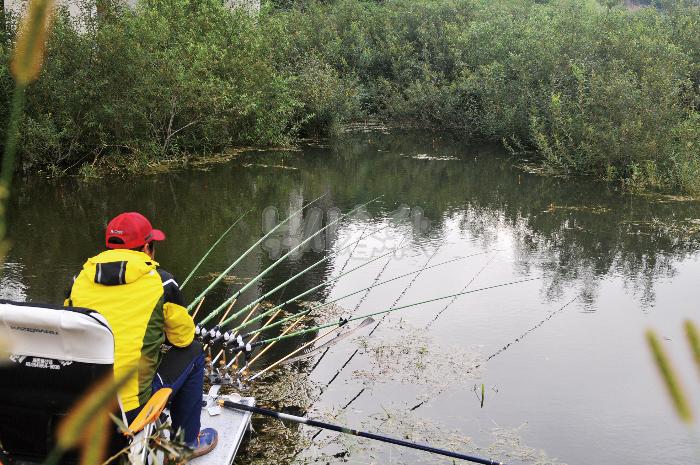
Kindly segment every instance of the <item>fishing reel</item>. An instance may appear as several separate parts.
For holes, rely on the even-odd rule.
[[[211,352],[209,352],[206,358],[205,369],[205,376],[212,385],[220,385],[225,386],[232,385],[234,380],[233,379],[226,368],[227,363],[226,356],[226,351],[221,349],[215,358],[211,359]]]
[[[245,343],[241,335],[234,337],[225,338],[221,336],[219,338],[224,340],[222,347],[219,351],[216,356],[212,358],[211,348],[216,339],[212,340],[207,346],[208,353],[205,359],[205,375],[211,384],[228,385],[236,384],[239,388],[243,387],[241,376],[244,370],[239,370],[239,360],[242,355],[242,361],[241,366],[246,367],[254,347],[249,343]]]
[[[213,343],[217,342],[222,339],[223,334],[219,326],[215,326],[209,330],[202,326],[198,324],[195,327],[195,335],[201,343]]]

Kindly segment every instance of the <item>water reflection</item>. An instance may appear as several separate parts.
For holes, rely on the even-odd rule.
[[[476,145],[448,133],[345,134],[325,147],[307,147],[301,152],[248,153],[229,163],[135,178],[107,178],[94,181],[29,179],[19,183],[10,209],[12,246],[0,287],[4,297],[61,303],[66,283],[87,257],[100,251],[105,223],[119,211],[139,210],[168,235],[156,258],[178,277],[185,277],[212,241],[245,210],[253,210],[220,246],[184,291],[190,299],[276,222],[315,197],[326,194],[313,209],[292,220],[286,228],[247,258],[234,272],[235,278],[218,287],[202,308],[203,315],[301,241],[314,225],[325,224],[363,202],[384,195],[360,214],[342,222],[268,274],[236,303],[241,307],[303,269],[368,232],[385,227],[356,248],[342,251],[272,296],[272,303],[281,302],[404,241],[407,246],[401,260],[380,261],[306,297],[310,300],[322,300],[369,285],[385,269],[383,279],[420,268],[433,253],[437,262],[472,253],[483,253],[482,259],[422,274],[401,302],[406,303],[457,292],[484,266],[478,286],[525,278],[544,277],[530,286],[477,295],[466,305],[460,300],[427,332],[438,341],[462,342],[464,351],[479,346],[477,364],[542,320],[583,345],[561,351],[568,359],[542,379],[569,379],[581,372],[570,365],[585,365],[596,349],[585,345],[584,325],[598,337],[609,327],[611,345],[621,333],[636,341],[628,329],[657,305],[659,286],[691,277],[700,239],[700,216],[697,202],[623,195],[608,186],[584,180],[555,179],[524,173],[498,148]],[[419,385],[408,387],[390,373],[370,386],[352,374],[372,367],[369,349],[354,342],[337,346],[320,365],[301,363],[267,379],[259,394],[275,406],[315,407],[318,414],[328,413],[326,407],[346,405],[350,399],[358,409],[377,409],[400,398],[406,407],[424,398]],[[555,426],[560,417],[547,417],[548,401],[517,380],[527,379],[543,390],[529,370],[540,366],[518,354],[563,342],[535,328],[511,358],[498,357],[503,369],[492,368],[506,388],[516,386],[523,397],[508,403],[509,393],[498,394],[512,412],[528,401],[538,408],[530,422]],[[644,385],[644,403],[655,397],[643,349],[630,341],[619,361],[610,361],[611,389],[622,388],[627,381],[616,378],[618,366],[635,366]],[[577,463],[604,451],[579,451],[574,439],[558,437],[562,432],[547,430],[532,434],[528,441]],[[410,278],[343,303],[345,315],[390,307]],[[263,421],[258,441],[286,448],[285,456],[295,455],[303,437],[296,429],[273,428]],[[295,380],[297,391],[318,391],[356,349],[360,352],[328,393],[304,397],[270,394],[274,386]],[[635,463],[655,463],[661,439],[641,438],[617,430],[619,444],[647,453]],[[557,392],[562,397],[554,413],[561,416],[579,408],[588,415],[605,402],[605,393],[580,395],[575,408],[567,404],[569,387]],[[423,329],[445,302],[406,316],[406,323]],[[288,341],[273,347],[260,366],[287,355],[300,341]],[[575,295],[580,295],[576,311],[543,320]],[[450,408],[437,406],[420,414],[452,419]],[[379,329],[378,336],[395,341],[395,320]],[[462,432],[475,429],[467,418],[449,420]],[[506,423],[516,417],[504,408],[493,414]],[[590,446],[599,440],[594,433],[582,433]],[[368,449],[350,454],[364,459],[375,453]],[[255,462],[256,451],[246,463],[266,463],[265,453]],[[652,404],[663,411],[665,398]],[[348,413],[347,421],[366,421]],[[596,320],[580,320],[583,311]],[[680,462],[690,453],[681,447]],[[610,457],[599,455],[598,464]],[[380,420],[366,425],[380,427]]]

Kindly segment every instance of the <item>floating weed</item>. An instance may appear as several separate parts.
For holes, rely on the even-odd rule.
[[[360,122],[345,124],[340,130],[340,132],[347,133],[374,133],[378,132],[384,134],[389,134],[390,128],[383,123],[379,122],[373,122],[363,121],[365,122]]]
[[[227,275],[220,279],[225,284],[245,284],[249,282],[251,278],[247,278],[241,277],[234,275]],[[201,277],[209,281],[213,281],[221,276],[221,273],[217,273],[212,272]]]
[[[278,165],[255,164],[253,164],[249,163],[247,164],[242,164],[243,167],[248,168],[268,168],[290,170],[298,170],[298,168],[292,166]]]
[[[253,428],[255,432],[246,446],[246,453],[237,456],[236,463],[242,465],[269,465],[288,464],[294,462],[294,458],[298,451],[309,447],[310,441],[297,426],[290,427],[282,422],[269,418],[255,418],[253,422]],[[275,447],[270,447],[272,442]]]
[[[396,382],[429,386],[431,391],[441,386],[462,382],[467,378],[478,377],[478,371],[471,368],[482,360],[478,352],[467,352],[463,348],[439,346],[423,331],[403,325],[402,329],[385,327],[385,331],[398,333],[384,338],[372,338],[362,337],[358,338],[360,349],[369,356],[370,362],[366,368],[354,371],[353,376],[367,386],[379,382]]]
[[[498,427],[490,431],[495,440],[487,447],[481,451],[484,454],[495,457],[507,463],[517,463],[535,465],[559,465],[564,463],[555,458],[549,458],[545,451],[536,449],[525,445],[522,440],[521,431],[526,425],[524,424],[518,427],[510,429]]]
[[[449,156],[441,156],[435,155],[431,156],[427,154],[417,154],[415,155],[410,157],[410,158],[418,160],[437,161],[454,161],[459,159],[457,157]]]
[[[543,451],[525,445],[521,436],[521,431],[525,425],[514,429],[496,428],[486,432],[492,437],[490,445],[483,447],[478,446],[471,437],[437,422],[417,417],[404,410],[385,410],[380,416],[368,416],[357,428],[376,432],[403,439],[429,444],[433,446],[469,454],[486,456],[495,460],[501,460],[505,463],[518,463],[524,465],[561,465],[561,462],[551,458]],[[401,448],[390,448],[386,444],[362,440],[346,435],[331,435],[324,441],[313,445],[314,450],[307,455],[315,458],[315,462],[322,462],[325,452],[325,459],[330,456],[329,450],[341,449],[348,452],[345,456],[351,463],[387,463],[386,456],[391,453],[391,463],[402,464],[444,464],[445,458]]]
[[[673,195],[669,195],[654,193],[644,193],[639,195],[641,195],[649,198],[652,202],[659,203],[664,203],[687,202],[695,202],[699,200],[697,197],[691,196]]]
[[[552,202],[547,209],[542,212],[545,213],[552,213],[560,211],[582,212],[586,212],[596,214],[604,214],[610,212],[612,209],[598,205],[586,206],[566,206],[556,205]]]
[[[628,229],[627,234],[635,235],[654,234],[666,236],[680,236],[679,240],[687,239],[691,236],[700,232],[700,219],[696,218],[688,218],[676,220],[661,220],[656,218],[648,221],[622,221],[619,225],[628,225]]]
[[[310,318],[315,320],[321,318],[316,324],[324,324],[332,321],[336,321],[340,318],[348,314],[348,309],[345,307],[336,303],[323,304],[323,307],[316,311],[312,310],[309,314]],[[301,301],[296,303],[300,310],[308,309],[312,309],[322,304],[314,301]]]
[[[296,369],[291,365],[286,365],[273,371],[270,376],[262,378],[262,382],[252,383],[251,390],[247,395],[252,395],[259,399],[265,399],[265,407],[269,407],[275,409],[281,409],[293,406],[306,410],[312,405],[313,400],[317,394],[318,387],[310,382],[307,374]]]

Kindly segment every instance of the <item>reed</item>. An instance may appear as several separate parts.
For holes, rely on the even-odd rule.
[[[646,339],[653,356],[654,361],[665,385],[670,398],[675,409],[682,421],[688,424],[692,423],[693,419],[693,414],[689,403],[686,397],[678,376],[675,371],[658,337],[652,329],[646,331]]]
[[[15,83],[15,87],[11,103],[3,158],[0,175],[0,260],[3,261],[10,244],[5,240],[7,229],[6,213],[11,189],[12,180],[15,169],[15,162],[19,132],[19,125],[24,109],[25,91],[28,85],[38,78],[44,61],[46,40],[50,29],[54,11],[54,5],[52,0],[31,0],[27,12],[22,19],[10,67]]]
[[[691,320],[686,320],[684,323],[685,330],[687,339],[690,346],[694,361],[700,374],[700,336],[698,333],[697,327],[695,325]]]

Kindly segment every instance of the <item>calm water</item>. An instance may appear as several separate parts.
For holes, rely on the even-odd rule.
[[[698,319],[700,212],[698,202],[624,196],[597,183],[545,178],[521,172],[498,149],[471,145],[448,135],[371,133],[343,136],[325,146],[306,147],[298,152],[249,153],[229,163],[145,177],[91,181],[34,179],[20,184],[11,209],[13,247],[9,255],[1,287],[3,298],[60,303],[67,282],[87,257],[100,251],[103,228],[110,217],[124,210],[140,210],[169,236],[156,255],[162,265],[183,279],[215,238],[244,210],[253,209],[183,291],[190,299],[269,228],[275,220],[325,192],[317,206],[249,256],[234,272],[235,278],[210,294],[202,315],[300,241],[320,217],[326,221],[372,198],[381,197],[272,271],[236,305],[243,305],[327,254],[332,257],[270,299],[280,302],[398,246],[397,254],[376,261],[305,298],[316,301],[329,300],[404,273],[433,267],[343,300],[317,323],[514,281],[537,279],[443,300],[392,313],[382,321],[337,344],[324,355],[280,369],[252,388],[260,403],[410,439],[514,463],[626,464],[697,463],[700,458],[698,443],[675,418],[644,343],[644,331],[651,326],[662,336],[697,410],[700,405],[700,383],[682,334],[683,319]],[[322,433],[261,419],[255,421],[256,431],[239,458],[239,463],[452,463],[446,460],[385,445]],[[298,339],[276,345],[258,365],[260,369],[299,345]],[[366,234],[356,249],[349,244]]]

